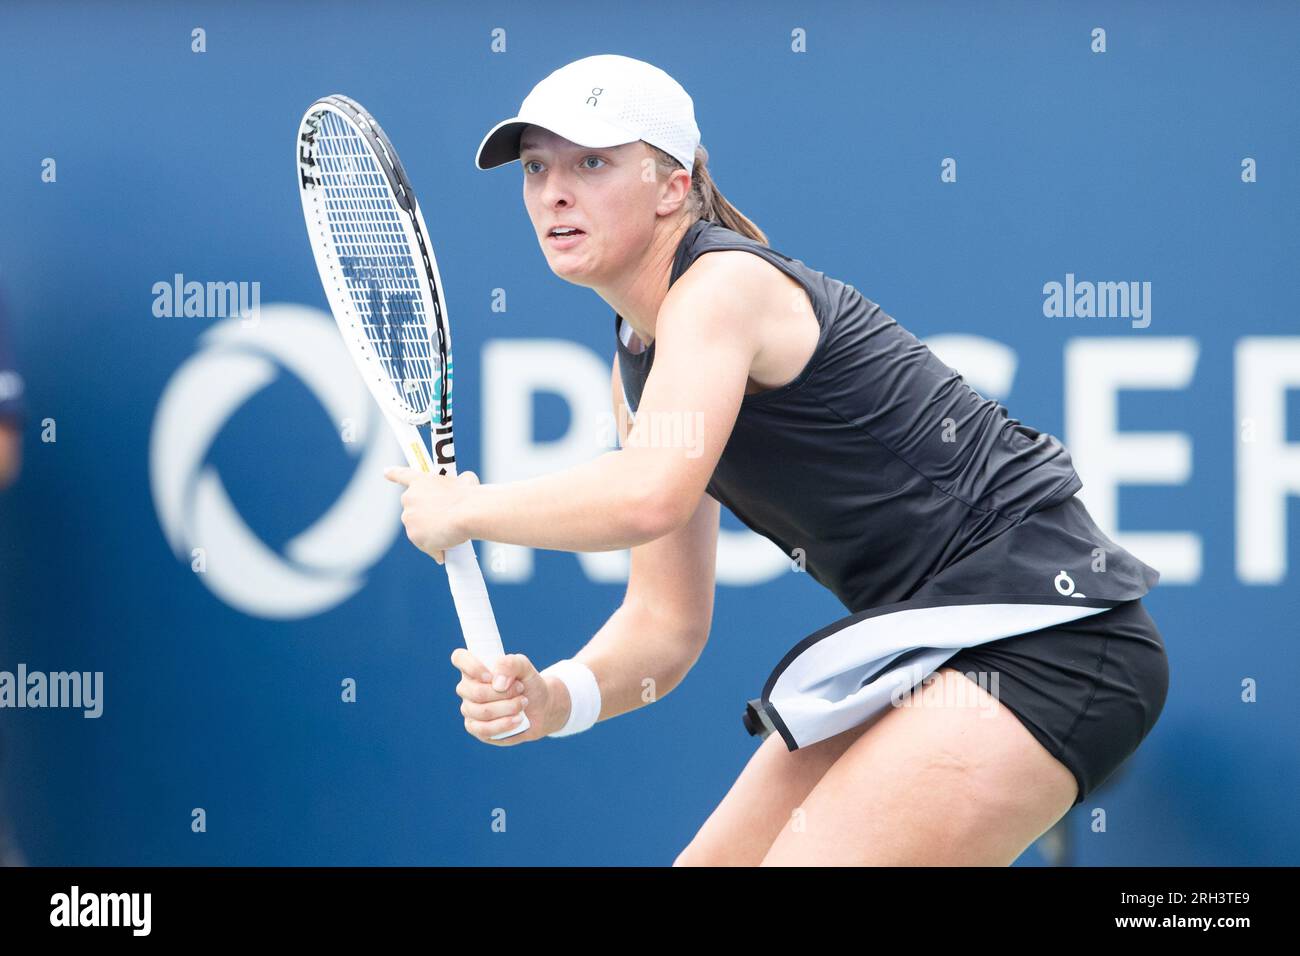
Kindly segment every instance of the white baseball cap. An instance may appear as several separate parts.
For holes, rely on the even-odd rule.
[[[674,156],[688,172],[693,169],[695,151],[700,141],[691,97],[670,75],[649,63],[621,55],[605,54],[586,57],[559,68],[538,83],[523,101],[517,115],[495,125],[482,140],[476,158],[477,168],[490,169],[519,159],[521,131],[529,124],[540,126],[579,145],[595,148],[615,146],[642,140]]]

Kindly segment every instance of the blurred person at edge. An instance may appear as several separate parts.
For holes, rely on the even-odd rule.
[[[0,493],[9,488],[17,481],[21,466],[21,440],[25,414],[23,404],[24,384],[15,359],[8,316],[4,301],[0,297]],[[3,735],[0,735],[0,866],[22,866],[26,862],[14,840],[12,827],[4,806],[4,782],[7,775],[7,749]],[[0,663],[7,655],[7,649],[0,643]],[[0,641],[5,634],[0,626]]]
[[[13,350],[8,318],[4,301],[0,298],[0,492],[6,489],[16,482],[21,466],[21,439],[24,416],[23,398],[24,392],[24,381],[18,370]]]

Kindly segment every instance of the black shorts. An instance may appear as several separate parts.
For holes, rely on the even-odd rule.
[[[1137,748],[1160,716],[1167,694],[1169,672],[1163,639],[1140,598],[1075,621],[963,649],[942,665],[965,673],[993,694],[992,675],[997,674],[996,696],[1054,756],[1074,774],[1078,787],[1076,807],[1110,776]]]

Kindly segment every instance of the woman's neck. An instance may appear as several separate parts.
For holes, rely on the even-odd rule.
[[[653,344],[658,312],[668,291],[670,274],[680,242],[695,220],[687,219],[662,233],[652,241],[643,260],[636,268],[630,285],[619,293],[604,294],[597,290],[635,334],[635,338],[626,344],[632,352],[639,352]]]

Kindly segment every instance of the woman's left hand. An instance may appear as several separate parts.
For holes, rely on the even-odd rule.
[[[458,505],[479,483],[477,476],[468,470],[455,477],[420,472],[408,467],[393,466],[385,470],[385,476],[388,480],[407,486],[401,497],[403,507],[402,518],[409,539],[416,547],[432,556],[439,565],[444,564],[446,550],[470,539],[451,521]]]

